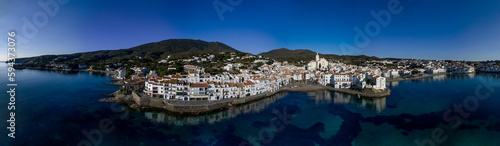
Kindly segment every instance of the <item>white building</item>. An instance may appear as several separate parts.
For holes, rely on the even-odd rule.
[[[329,84],[331,84],[331,80],[332,74],[322,74],[320,78],[321,79],[318,79],[319,84],[323,85],[324,86],[325,86]]]
[[[148,75],[148,77],[156,77],[159,75],[153,70],[151,70]]]
[[[373,89],[385,90],[386,88],[386,79],[385,77],[377,76],[368,76],[372,81],[372,85],[371,85]]]
[[[134,67],[131,69],[135,71],[135,74],[142,73],[142,74],[146,74],[148,70],[147,69],[146,67]]]
[[[347,74],[334,74],[331,79],[331,83],[334,87],[335,88],[350,88],[352,83],[351,80],[351,76]]]
[[[322,58],[319,58],[319,55],[318,52],[315,58],[315,60],[311,60],[308,64],[308,70],[327,70],[328,68],[329,63],[326,59]]]
[[[228,71],[232,71],[233,69],[233,65],[232,64],[228,64],[222,68],[224,69],[222,70]]]
[[[293,80],[298,81],[302,81],[303,79],[303,74],[298,73],[294,73],[296,74],[293,74]]]
[[[308,70],[316,70],[317,68],[317,62],[315,60],[311,60],[308,64]]]
[[[446,69],[442,68],[433,68],[429,70],[429,73],[432,74],[446,73]]]
[[[174,75],[170,75],[163,77],[150,77],[145,83],[144,93],[151,97],[168,99],[187,100],[217,100],[229,98],[238,98],[260,94],[269,91],[277,91],[280,87],[289,83],[289,78],[285,76],[276,76],[273,78],[268,78],[261,76],[255,76],[251,80],[248,74],[231,75],[233,74],[219,74],[215,75],[205,74],[191,73],[187,75],[182,75],[178,74]]]
[[[200,73],[204,73],[205,69],[204,68],[192,65],[184,65],[184,70],[188,72],[190,71],[194,71]]]
[[[117,70],[118,73],[117,78],[120,79],[125,79],[126,71],[127,70],[121,68]]]

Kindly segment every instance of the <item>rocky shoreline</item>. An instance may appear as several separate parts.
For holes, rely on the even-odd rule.
[[[89,69],[65,69],[55,68],[39,67],[17,67],[14,69],[28,69],[39,70],[56,71],[82,71],[93,72],[104,73],[117,74],[117,72],[113,71],[98,70],[92,69],[93,70]]]
[[[389,96],[391,91],[388,89],[382,92],[377,93],[365,92],[361,92],[353,90],[347,89],[336,89],[332,87],[327,86],[313,85],[304,85],[306,86],[290,87],[288,86],[272,92],[267,92],[260,94],[246,97],[242,98],[236,98],[226,99],[214,101],[192,101],[170,100],[164,100],[166,99],[148,97],[134,92],[132,94],[128,95],[119,94],[118,91],[113,93],[114,97],[100,100],[102,102],[111,102],[124,103],[128,105],[129,107],[140,110],[143,109],[153,109],[166,110],[170,112],[181,114],[188,114],[195,115],[207,113],[230,108],[241,104],[245,104],[249,103],[266,98],[278,93],[283,92],[304,92],[322,90],[326,90],[338,92],[347,94],[356,95],[360,98],[381,98]]]

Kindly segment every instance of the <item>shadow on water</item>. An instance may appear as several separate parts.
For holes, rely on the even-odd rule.
[[[26,70],[42,71],[51,73],[55,73],[67,75],[76,75],[84,73],[87,74],[98,76],[112,76],[111,74],[107,73],[105,73],[97,71],[82,71],[66,70],[59,70],[43,69],[18,69],[19,71]]]
[[[222,110],[202,115],[190,116],[182,115],[168,112],[156,111],[150,111],[144,112],[144,116],[148,119],[154,123],[162,123],[166,124],[179,126],[184,125],[189,125],[210,124],[228,119],[234,118],[238,116],[243,114],[254,113],[259,112],[265,109],[277,100],[286,96],[288,94],[285,92],[281,92],[272,96],[256,101],[246,104],[238,105],[232,108]]]
[[[148,111],[144,112],[144,116],[152,122],[155,123],[160,123],[179,126],[184,125],[191,125],[210,124],[233,118],[243,114],[260,112],[268,107],[279,99],[284,97],[289,94],[286,92],[281,92],[270,97],[246,104],[239,105],[233,108],[218,111],[202,115],[194,115],[190,116],[182,115],[174,113],[162,111]],[[359,98],[355,96],[324,90],[323,91],[307,92],[307,94],[310,98],[314,98],[316,104],[332,104],[346,105],[346,104],[364,108],[378,112],[380,112],[385,109],[386,105],[386,98],[376,98],[372,99],[364,98]]]
[[[308,96],[315,99],[316,104],[329,104],[334,103],[332,104],[348,105],[352,105],[365,108],[379,112],[383,111],[386,107],[386,97],[380,98],[358,98],[357,96],[346,94],[330,91],[324,90],[322,91],[308,92]]]

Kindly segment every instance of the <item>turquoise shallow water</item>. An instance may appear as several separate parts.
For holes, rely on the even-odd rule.
[[[119,88],[104,84],[112,79],[104,74],[90,74],[86,72],[64,72],[25,70],[16,70],[18,82],[16,105],[16,139],[7,138],[7,130],[0,130],[0,145],[74,145],[90,143],[105,145],[258,145],[412,145],[416,142],[425,141],[443,145],[500,145],[500,105],[500,74],[445,75],[415,81],[406,81],[388,84],[393,92],[390,97],[375,99],[359,99],[354,96],[327,91],[282,93],[263,100],[202,116],[184,116],[155,111],[134,111],[117,104],[97,102],[107,94],[115,91]],[[2,90],[7,91],[6,64],[1,64],[0,72],[6,76],[0,77]],[[479,88],[479,94],[489,93],[488,99],[478,100],[475,91]],[[433,139],[432,132],[441,129],[443,134],[437,141]],[[7,109],[7,94],[2,94],[0,105]],[[0,118],[7,120],[9,116],[7,110],[0,110]],[[455,104],[463,110],[462,115],[453,108]],[[102,130],[103,122],[113,128]],[[0,122],[0,127],[7,127],[8,122]],[[454,129],[452,128],[458,121],[462,122]],[[468,104],[467,109],[463,107],[464,101]],[[450,114],[445,114],[447,110],[451,110]],[[480,81],[486,80],[486,84]]]

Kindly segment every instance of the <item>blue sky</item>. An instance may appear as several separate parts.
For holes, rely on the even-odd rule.
[[[23,57],[51,54],[65,54],[101,50],[110,50],[128,48],[146,43],[169,39],[188,38],[222,42],[239,50],[256,54],[278,48],[307,49],[327,54],[354,55],[364,54],[369,56],[407,58],[469,60],[500,60],[500,42],[497,37],[500,32],[500,1],[492,0],[473,1],[457,0],[376,0],[279,0],[275,1],[255,0],[241,0],[241,3],[230,3],[226,0],[216,0],[233,10],[222,13],[223,21],[219,16],[213,4],[215,0],[143,1],[119,1],[103,0],[97,1],[63,0],[59,2],[70,1],[64,4],[58,2],[59,10],[51,17],[37,2],[49,2],[58,0],[0,0],[0,31],[7,37],[7,31],[16,31],[18,40],[17,55]],[[341,49],[341,43],[357,46],[353,41],[359,34],[353,29],[357,27],[366,33],[365,28],[372,21],[380,25],[370,12],[388,11],[388,3],[399,2],[400,13],[391,14],[391,20],[385,27],[381,26],[373,37],[369,36],[370,42],[354,51]],[[24,17],[33,24],[33,16],[47,15],[46,24],[39,27],[37,33],[23,33],[23,26],[27,24],[21,20]],[[0,55],[0,60],[6,60],[6,55]],[[43,16],[37,20],[43,22]],[[2,48],[6,49],[6,42]]]

